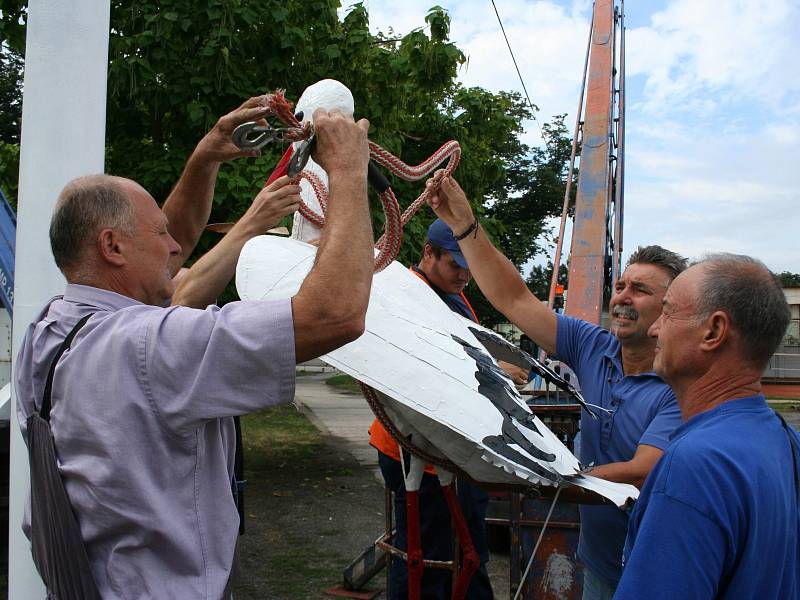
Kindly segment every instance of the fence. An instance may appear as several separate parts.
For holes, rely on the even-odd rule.
[[[800,320],[794,318],[790,324],[784,342],[776,351],[770,360],[767,368],[764,373],[764,377],[800,381]]]

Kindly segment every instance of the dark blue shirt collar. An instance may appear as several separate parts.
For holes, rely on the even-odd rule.
[[[700,413],[694,416],[680,425],[672,434],[670,441],[673,442],[712,419],[722,414],[744,410],[761,410],[769,408],[763,394],[759,394],[754,396],[725,401],[713,408]]]

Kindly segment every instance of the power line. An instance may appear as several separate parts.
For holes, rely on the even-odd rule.
[[[491,0],[496,16],[509,51],[525,95],[532,112],[532,117],[538,128],[543,140],[546,140],[541,126],[535,114],[538,109],[533,104],[528,93],[522,76],[507,36],[497,8],[494,0]]]

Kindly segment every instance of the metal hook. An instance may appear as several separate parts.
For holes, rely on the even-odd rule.
[[[315,145],[315,136],[312,134],[309,138],[303,141],[294,152],[287,166],[287,174],[291,177],[296,177],[304,169],[308,162]]]
[[[288,129],[273,128],[268,125],[260,125],[255,122],[246,122],[236,127],[232,135],[233,143],[239,148],[245,150],[259,149],[270,143],[275,141],[282,142],[292,142],[285,135]],[[253,134],[260,134],[253,137],[249,137]]]

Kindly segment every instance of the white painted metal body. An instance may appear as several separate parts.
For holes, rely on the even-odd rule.
[[[69,180],[82,174],[102,172],[104,167],[106,99],[110,5],[107,1],[79,0],[56,2],[45,0],[30,0],[28,7],[20,167],[12,348],[14,357],[29,323],[49,297],[63,292],[64,280],[53,261],[48,238],[49,216],[60,191]],[[44,598],[43,587],[33,564],[29,545],[20,528],[28,487],[27,451],[19,431],[15,409],[12,405],[9,530],[9,597],[15,599]]]
[[[478,388],[476,361],[453,336],[463,340],[493,361],[470,329],[482,329],[448,309],[428,286],[398,263],[394,263],[374,277],[367,319],[367,331],[360,339],[323,357],[325,361],[375,389],[387,414],[404,435],[413,434],[414,444],[427,452],[445,457],[479,481],[497,483],[518,483],[522,480],[537,484],[552,484],[551,480],[489,448],[486,440],[502,434],[505,416]],[[237,269],[237,288],[242,299],[254,299],[288,297],[296,293],[312,265],[316,249],[306,244],[267,237],[250,240],[242,252]],[[558,477],[569,477],[571,483],[594,490],[621,505],[639,495],[635,487],[609,483],[579,474],[579,462],[545,425],[533,415],[512,384],[508,379],[509,399],[516,410],[531,416],[539,434],[517,422],[513,425],[538,448],[555,455],[553,460],[541,462],[514,443],[509,447]],[[295,110],[303,110],[303,121],[313,120],[313,113],[317,108],[338,109],[347,114],[354,113],[353,97],[349,89],[338,81],[328,79],[316,83],[305,90]],[[319,238],[321,231],[296,212],[291,237],[302,242]],[[312,189],[303,181],[302,198],[309,207],[319,213],[319,205]],[[317,163],[309,161],[307,168],[317,174],[327,187],[327,176]]]
[[[327,362],[379,391],[387,412],[404,433],[414,432],[414,442],[447,458],[476,480],[489,483],[528,483],[552,485],[552,481],[522,463],[512,460],[489,447],[487,439],[503,434],[504,419],[509,419],[479,388],[477,361],[454,336],[478,350],[484,358],[494,362],[473,333],[478,326],[452,312],[425,283],[396,261],[374,277],[366,321],[366,332],[357,340],[322,357]],[[241,254],[237,269],[237,289],[242,299],[286,298],[295,294],[313,265],[316,247],[298,241],[262,235],[247,243]],[[570,483],[596,491],[621,506],[638,495],[636,487],[611,483],[581,475],[578,461],[561,442],[531,411],[508,379],[505,391],[515,410],[531,417],[539,434],[512,418],[513,427],[537,448],[554,456],[553,460],[541,460],[516,444],[509,444],[510,448],[542,468],[563,478]]]

